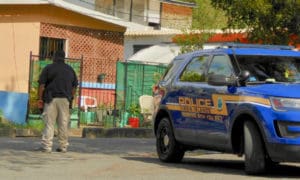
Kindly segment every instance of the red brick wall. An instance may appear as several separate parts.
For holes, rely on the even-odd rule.
[[[163,13],[170,14],[185,16],[192,16],[192,8],[190,7],[182,6],[173,4],[163,3],[162,10]]]
[[[185,28],[190,26],[192,21],[192,8],[190,7],[182,6],[174,4],[164,3],[162,5],[162,19],[161,21],[162,27],[165,27],[178,29]]]
[[[40,36],[46,37],[66,39],[67,41],[67,49],[69,58],[81,58],[83,55],[83,81],[93,82],[97,82],[97,77],[101,72],[106,74],[104,81],[106,83],[115,83],[116,73],[116,61],[119,59],[123,59],[123,47],[124,34],[120,32],[105,31],[78,27],[51,24],[41,23],[41,29]]]

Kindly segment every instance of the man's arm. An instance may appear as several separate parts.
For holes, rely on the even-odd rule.
[[[42,83],[39,87],[38,92],[38,107],[39,109],[43,109],[44,102],[43,101],[43,94],[45,89],[45,85],[43,84]]]

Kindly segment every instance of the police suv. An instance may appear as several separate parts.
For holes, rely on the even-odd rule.
[[[280,162],[300,162],[300,52],[295,50],[290,46],[261,45],[228,43],[213,49],[200,50],[175,57],[168,67],[165,75],[159,83],[156,98],[160,97],[160,102],[154,113],[154,130],[156,137],[157,152],[160,160],[164,162],[177,162],[181,161],[186,151],[190,150],[201,149],[232,153],[240,156],[244,155],[245,161],[245,173],[250,174],[262,173],[269,167]]]

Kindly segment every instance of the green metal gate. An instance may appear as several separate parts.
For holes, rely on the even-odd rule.
[[[127,110],[131,105],[135,104],[135,105],[139,103],[139,97],[143,95],[152,95],[152,88],[158,81],[165,71],[167,65],[160,65],[144,64],[144,63],[129,61],[131,62],[117,62],[117,66],[116,99],[116,103],[117,109]]]

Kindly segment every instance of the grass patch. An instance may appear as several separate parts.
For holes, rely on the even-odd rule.
[[[11,122],[3,118],[0,118],[0,128],[4,128],[21,129],[30,129],[35,131],[42,132],[43,128],[44,130],[44,125],[43,121],[39,120],[31,121],[25,124],[19,124]]]
[[[41,123],[37,123],[33,124],[29,123],[25,124],[15,124],[12,126],[18,129],[28,129],[35,130],[39,132],[42,132],[44,128],[44,125],[42,121]]]

